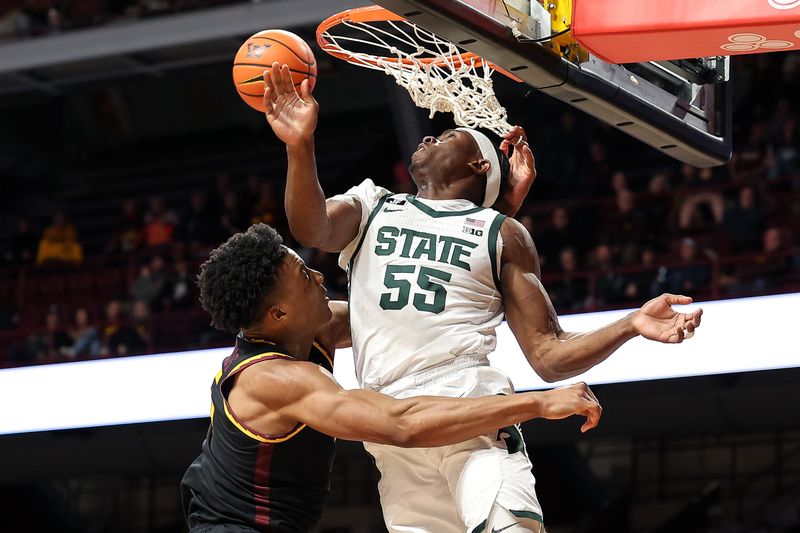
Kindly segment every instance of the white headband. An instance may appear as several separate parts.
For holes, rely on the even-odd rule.
[[[496,150],[490,139],[484,134],[476,130],[469,128],[459,127],[457,130],[466,132],[472,136],[477,143],[483,158],[489,161],[490,165],[489,171],[487,175],[486,189],[482,207],[488,208],[492,206],[498,198],[500,187],[500,179],[501,175],[500,168],[500,164]]]

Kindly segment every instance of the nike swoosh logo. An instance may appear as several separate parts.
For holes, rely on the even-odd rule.
[[[387,208],[382,211],[384,212],[396,212],[405,211],[402,209],[389,209]]]
[[[499,533],[513,526],[519,524],[517,523],[513,523],[511,524],[506,526],[499,529],[494,529],[494,527],[491,531],[491,533]]]

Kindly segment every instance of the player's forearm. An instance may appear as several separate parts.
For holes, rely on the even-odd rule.
[[[560,332],[555,340],[546,349],[541,349],[540,366],[546,370],[543,377],[550,382],[563,380],[582,374],[606,359],[627,341],[637,336],[632,324],[631,314],[609,325],[591,332],[581,333]]]
[[[454,444],[491,432],[504,427],[542,416],[546,408],[547,393],[535,392],[508,396],[494,396],[475,398],[416,397],[399,402],[396,416],[397,426],[402,429],[401,441],[394,444],[406,447],[433,447]]]
[[[318,179],[314,150],[313,138],[306,142],[293,146],[287,146],[288,169],[285,196],[285,208],[292,235],[303,245],[309,247],[318,247],[325,239],[330,227],[330,222],[326,209],[325,197]]]

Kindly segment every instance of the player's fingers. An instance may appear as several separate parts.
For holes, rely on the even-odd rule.
[[[692,320],[696,327],[700,325],[702,317],[703,311],[702,309],[699,309],[694,312],[692,316]]]
[[[499,148],[508,158],[510,144],[508,140],[504,139],[501,143]]]
[[[274,102],[277,98],[276,90],[271,78],[270,71],[266,70],[263,75],[265,90],[265,96],[269,96],[270,100]]]
[[[504,135],[504,138],[508,139],[512,141],[516,144],[522,141],[527,142],[527,136],[523,128],[519,125],[515,125],[509,132]]]
[[[511,129],[502,136],[505,139],[513,139],[513,138],[518,136],[520,127],[518,125],[514,125]]]
[[[271,99],[267,96],[266,91],[263,102],[265,110],[265,114],[268,120],[272,119],[274,115],[274,107]]]
[[[692,298],[684,295],[677,295],[666,293],[664,296],[667,303],[671,305],[686,305],[692,303]]]
[[[273,62],[270,71],[270,78],[276,94],[276,98],[281,96],[285,93],[283,84],[279,77],[280,67],[279,63],[277,62]]]
[[[274,104],[277,98],[274,87],[271,83],[265,84],[264,93],[264,97],[265,105],[267,101],[272,105]]]
[[[685,338],[684,331],[682,327],[679,327],[675,329],[675,334],[676,338],[675,343],[681,343],[684,339]]]
[[[597,426],[601,417],[602,408],[598,404],[594,404],[589,406],[585,412],[583,413],[587,418],[585,422],[581,428],[581,432],[585,433],[587,431]]]
[[[313,100],[311,96],[309,86],[309,82],[308,77],[301,82],[300,89],[300,96],[302,100],[306,103],[312,103]]]
[[[535,165],[535,159],[532,150],[527,144],[522,147],[522,149],[518,151],[521,152],[527,166],[532,167]]]
[[[291,76],[291,72],[287,64],[281,65],[281,77],[284,87],[285,93],[290,95],[293,93],[297,93]]]

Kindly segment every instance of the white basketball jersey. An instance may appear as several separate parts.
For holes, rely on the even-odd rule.
[[[506,217],[493,210],[479,207],[467,200],[427,200],[404,194],[392,194],[367,180],[336,199],[346,201],[358,198],[363,214],[359,235],[340,255],[340,265],[348,270],[350,316],[356,375],[362,387],[372,389],[383,387],[405,376],[464,355],[484,356],[496,348],[495,329],[503,320],[503,307],[498,285],[501,248],[500,226]]]

